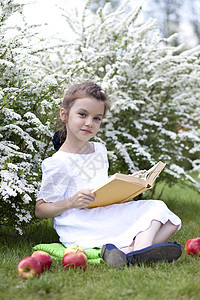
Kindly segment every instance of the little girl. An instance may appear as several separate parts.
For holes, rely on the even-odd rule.
[[[101,253],[102,257],[106,263],[114,267],[119,268],[131,263],[148,261],[153,262],[165,260],[170,262],[179,258],[181,254],[181,246],[176,243],[163,243],[181,227],[181,221],[161,200],[140,200],[89,209],[87,207],[91,201],[95,201],[95,195],[92,190],[108,179],[108,161],[106,148],[102,143],[88,141],[96,135],[100,127],[102,119],[106,112],[108,105],[107,98],[101,87],[91,82],[84,82],[73,86],[65,93],[60,111],[60,117],[64,124],[64,129],[59,138],[61,142],[59,150],[51,157],[44,160],[42,164],[43,175],[41,188],[37,200],[35,213],[38,218],[54,218],[54,227],[58,234],[62,243],[66,247],[73,245],[78,245],[86,249],[97,247],[102,248]]]

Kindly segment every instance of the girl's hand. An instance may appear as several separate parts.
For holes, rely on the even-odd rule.
[[[95,200],[96,195],[90,191],[92,190],[86,189],[85,190],[81,190],[73,196],[63,200],[55,202],[46,202],[42,199],[38,200],[36,203],[35,213],[37,217],[41,219],[46,218],[52,218],[59,215],[65,211],[72,208],[83,208],[88,206],[90,202]]]
[[[71,207],[76,208],[82,208],[87,207],[90,203],[90,202],[95,200],[96,195],[95,194],[90,191],[92,190],[87,189],[83,189],[76,193],[74,196],[70,197]]]

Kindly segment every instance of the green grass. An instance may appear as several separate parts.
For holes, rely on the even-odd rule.
[[[87,271],[77,270],[64,271],[61,261],[54,261],[50,270],[40,275],[40,277],[28,280],[24,280],[19,277],[16,270],[18,262],[25,256],[31,255],[33,246],[39,243],[44,243],[57,242],[58,238],[52,226],[52,222],[48,221],[43,221],[33,226],[27,226],[24,235],[20,236],[15,233],[4,228],[0,228],[0,299],[50,299],[68,299],[72,300],[79,299],[97,300],[107,299],[111,300],[122,299],[171,299],[200,299],[200,257],[192,257],[187,255],[184,251],[184,245],[189,238],[200,236],[200,195],[195,191],[185,187],[173,186],[175,187],[165,189],[162,199],[165,201],[169,208],[181,217],[183,224],[182,228],[170,241],[176,240],[182,245],[183,251],[181,258],[172,264],[164,263],[159,263],[150,265],[134,266],[121,270],[117,270],[105,265],[89,265]]]

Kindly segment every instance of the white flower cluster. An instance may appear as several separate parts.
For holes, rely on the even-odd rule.
[[[41,163],[44,158],[52,153],[53,147],[51,141],[53,133],[52,129],[54,125],[50,126],[50,121],[56,122],[55,116],[57,115],[58,103],[63,87],[58,86],[59,79],[52,72],[53,64],[47,59],[44,64],[44,54],[47,55],[55,49],[52,44],[47,46],[48,41],[42,41],[38,35],[37,27],[33,26],[28,26],[25,22],[22,29],[20,25],[12,29],[7,23],[7,19],[13,14],[18,11],[23,13],[21,4],[16,4],[12,1],[0,1],[0,15],[2,16],[0,26],[0,51],[1,55],[0,64],[1,71],[0,76],[0,181],[0,190],[1,224],[11,225],[22,234],[24,225],[29,222],[34,218],[34,211],[35,199],[37,195],[41,179]],[[23,15],[19,14],[22,18],[23,24]],[[13,29],[14,34],[10,34]]]
[[[126,5],[124,3],[114,12],[110,13],[107,4],[104,9],[99,9],[94,17],[88,9],[84,11],[83,16],[66,14],[67,19],[76,34],[77,38],[70,48],[62,52],[63,60],[60,67],[68,74],[69,82],[76,82],[91,79],[100,84],[109,96],[111,101],[111,112],[106,117],[103,130],[101,130],[99,136],[106,141],[111,160],[115,164],[112,170],[124,172],[148,168],[160,159],[169,164],[168,172],[164,175],[168,182],[175,183],[181,179],[187,178],[193,185],[198,186],[187,174],[188,165],[192,168],[193,155],[200,153],[199,144],[200,133],[199,128],[200,120],[199,107],[200,92],[199,88],[200,72],[199,66],[200,62],[200,46],[192,50],[182,52],[182,46],[172,47],[169,43],[177,36],[174,35],[164,40],[160,37],[159,31],[154,29],[156,20],[150,20],[144,24],[137,25],[136,20],[140,11],[139,7],[127,14],[125,10]],[[169,167],[177,165],[177,169]]]

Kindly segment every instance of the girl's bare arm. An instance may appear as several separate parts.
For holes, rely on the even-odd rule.
[[[90,202],[95,200],[95,194],[90,191],[92,190],[81,190],[73,196],[57,202],[46,202],[42,199],[41,199],[36,202],[35,213],[36,217],[41,218],[39,219],[48,218],[52,218],[59,215],[68,209],[73,208],[83,208],[88,206]]]

